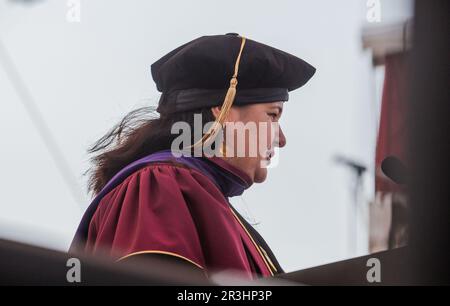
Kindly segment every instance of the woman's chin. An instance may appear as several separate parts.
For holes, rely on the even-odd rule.
[[[254,182],[257,183],[261,183],[265,181],[267,177],[267,168],[258,168],[255,173],[254,178]]]

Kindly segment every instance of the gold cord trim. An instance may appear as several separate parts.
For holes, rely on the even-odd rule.
[[[265,257],[273,270],[273,271],[278,272],[277,268],[275,266],[269,256],[265,250],[261,245],[260,247],[261,251],[264,253]]]
[[[162,254],[176,257],[184,260],[190,263],[203,270],[205,270],[204,267],[203,267],[195,262],[181,255],[174,253],[165,251],[155,250],[144,250],[146,251],[142,251],[131,253],[120,258],[115,262],[117,262],[121,261],[132,256],[144,254]]]
[[[263,260],[271,275],[272,276],[274,276],[274,274],[271,267],[266,258],[259,247],[256,243],[253,238],[250,234],[237,216],[234,212],[233,209],[230,208],[230,210],[235,218],[244,230],[252,242]],[[276,272],[276,269],[275,270]]]

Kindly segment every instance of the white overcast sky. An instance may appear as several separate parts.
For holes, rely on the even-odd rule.
[[[88,168],[86,149],[126,113],[136,107],[157,103],[159,95],[151,78],[150,65],[169,51],[199,36],[234,32],[289,52],[306,60],[317,68],[316,76],[303,88],[290,94],[281,123],[289,144],[279,152],[279,165],[270,171],[268,180],[263,184],[254,186],[233,202],[250,220],[258,222],[257,228],[265,238],[286,270],[290,271],[338,260],[356,255],[349,250],[348,219],[351,203],[351,176],[349,170],[335,164],[332,158],[337,154],[348,156],[368,166],[370,170],[365,177],[365,198],[369,200],[373,192],[373,167],[378,111],[376,76],[372,67],[370,53],[361,49],[361,28],[369,25],[366,19],[367,8],[365,0],[216,1],[81,0],[81,23],[70,23],[66,20],[67,0],[43,0],[29,6],[19,1],[0,0],[0,37],[68,164],[76,183],[73,187],[81,196],[77,202],[63,179],[4,68],[4,58],[0,58],[1,149],[0,154],[0,237],[17,240],[62,250],[67,249],[83,212],[90,200],[86,192],[86,178],[81,174]],[[411,3],[406,0],[385,0],[381,2],[381,25],[402,20],[411,14]],[[359,239],[358,255],[366,252],[366,240],[362,235]]]

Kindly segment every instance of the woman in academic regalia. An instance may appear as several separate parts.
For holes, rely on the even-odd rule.
[[[287,141],[278,123],[289,92],[302,86],[314,75],[315,69],[300,58],[230,32],[226,35],[204,36],[187,43],[170,52],[150,66],[158,90],[162,93],[157,110],[159,116],[147,118],[145,108],[132,112],[117,126],[94,145],[89,152],[96,153],[90,179],[90,188],[96,196],[83,217],[70,250],[94,254],[107,252],[114,259],[120,261],[154,256],[165,257],[186,263],[208,275],[216,271],[235,270],[250,278],[273,275],[283,271],[270,249],[259,234],[230,205],[228,199],[241,194],[254,183],[263,183],[267,174],[266,167],[276,147],[283,147]],[[172,130],[177,123],[195,129],[195,118],[201,115],[201,124],[212,123],[199,133],[195,131],[187,138],[193,142],[187,146],[184,142],[174,148],[180,135]],[[227,131],[233,123],[256,124],[256,130],[251,130],[242,137],[231,137]],[[210,149],[206,155],[206,146]]]

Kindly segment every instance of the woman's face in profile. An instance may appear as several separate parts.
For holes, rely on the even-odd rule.
[[[269,103],[258,103],[245,106],[233,106],[230,111],[226,122],[225,129],[226,154],[225,158],[230,163],[237,167],[249,175],[255,183],[263,182],[267,176],[267,168],[274,153],[275,147],[283,147],[286,143],[286,139],[280,126],[279,122],[283,109],[283,102],[271,102]],[[213,112],[216,117],[219,112],[219,108],[213,108]]]

